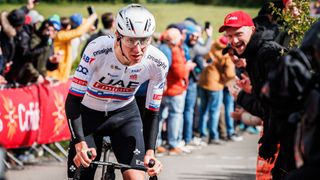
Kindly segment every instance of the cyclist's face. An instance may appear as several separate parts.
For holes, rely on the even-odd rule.
[[[123,51],[124,53],[131,62],[132,63],[139,63],[143,56],[145,51],[146,51],[147,47],[151,42],[151,37],[137,38],[129,37],[125,36],[121,38]]]

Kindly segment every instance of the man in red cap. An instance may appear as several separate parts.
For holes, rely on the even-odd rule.
[[[224,25],[219,28],[219,32],[223,32],[226,31],[230,42],[235,44],[232,44],[234,49],[236,50],[238,54],[242,54],[244,51],[251,37],[255,30],[255,27],[253,22],[250,16],[246,13],[242,11],[234,11],[226,16],[224,21]],[[231,37],[234,35],[239,38],[235,38]]]
[[[220,27],[219,32],[225,32],[231,46],[240,58],[246,58],[247,64],[246,69],[245,69],[248,74],[252,87],[251,94],[244,91],[240,91],[237,96],[237,103],[250,113],[259,117],[264,120],[264,130],[262,138],[258,141],[261,145],[259,151],[259,155],[265,159],[273,161],[277,150],[277,145],[283,135],[282,133],[286,133],[285,130],[279,131],[287,119],[287,115],[282,112],[278,112],[271,107],[261,96],[261,90],[265,83],[274,63],[279,60],[284,50],[282,46],[273,41],[273,38],[269,31],[257,30],[251,18],[246,12],[240,11],[234,11],[226,16],[224,20],[224,24]],[[283,169],[287,171],[294,167],[289,166],[288,160],[283,160],[283,158],[278,158],[278,159],[272,173],[274,179],[282,176],[280,169]],[[293,154],[289,153],[290,159]]]

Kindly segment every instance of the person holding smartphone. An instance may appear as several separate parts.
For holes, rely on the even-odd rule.
[[[66,81],[69,79],[72,67],[72,46],[71,42],[73,39],[81,36],[87,32],[88,32],[93,29],[92,28],[97,18],[97,15],[98,14],[94,13],[88,17],[86,21],[85,21],[75,29],[71,29],[70,19],[66,17],[58,18],[60,23],[60,19],[61,21],[61,28],[57,33],[53,41],[54,41],[54,51],[56,52],[60,51],[63,56],[61,62],[60,60],[58,68],[52,71],[48,71],[47,74],[49,77],[62,81]]]

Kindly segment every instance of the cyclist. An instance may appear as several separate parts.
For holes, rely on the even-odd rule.
[[[150,44],[152,35],[155,30],[155,20],[153,15],[146,9],[140,5],[136,4],[131,4],[121,9],[118,13],[116,19],[116,37],[109,35],[99,37],[88,44],[84,52],[80,63],[74,75],[66,102],[66,113],[70,130],[72,135],[72,139],[69,146],[68,165],[68,177],[72,178],[77,167],[81,165],[85,167],[81,174],[81,179],[93,179],[96,168],[96,166],[88,166],[93,159],[100,159],[101,154],[102,138],[107,135],[110,136],[114,153],[118,162],[140,168],[147,165],[150,159],[155,160],[155,165],[151,168],[147,168],[147,173],[151,176],[159,174],[162,168],[162,164],[154,156],[155,141],[158,129],[158,113],[164,85],[168,68],[168,61],[165,56],[156,48]],[[145,117],[148,120],[142,125],[138,107],[134,98],[135,93],[141,84],[149,79],[148,91],[147,91]],[[124,179],[144,179],[144,172],[139,170],[131,169],[122,169],[122,174]],[[93,155],[90,160],[87,155],[87,151],[91,151]]]

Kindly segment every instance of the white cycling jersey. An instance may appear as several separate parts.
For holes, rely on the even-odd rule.
[[[83,96],[82,104],[92,109],[99,111],[112,111],[122,107],[130,103],[134,99],[134,95],[141,84],[150,79],[147,91],[146,104],[146,108],[154,111],[158,111],[160,106],[164,86],[168,69],[168,61],[165,55],[155,47],[151,45],[148,46],[144,55],[140,63],[130,66],[122,65],[115,55],[114,44],[116,40],[114,36],[102,36],[89,43],[84,52],[79,65],[77,68],[73,78],[69,92],[70,93],[77,96]]]

